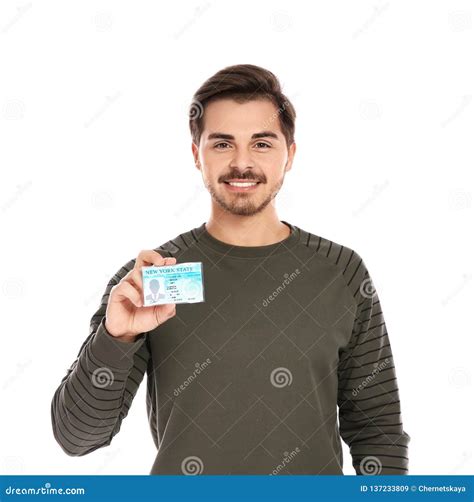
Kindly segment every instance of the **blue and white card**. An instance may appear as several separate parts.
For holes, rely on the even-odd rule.
[[[196,303],[205,301],[204,296],[202,262],[190,262],[172,265],[160,266],[142,266],[143,294],[144,306],[150,306],[173,303]]]

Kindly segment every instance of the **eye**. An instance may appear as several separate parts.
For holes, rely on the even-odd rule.
[[[221,145],[230,146],[228,143],[222,142],[220,143],[219,143],[215,145],[214,144],[214,148],[219,149],[227,149],[225,148],[217,148]]]
[[[265,144],[267,143],[259,142],[255,144],[258,145],[262,145],[267,148],[271,148],[271,145]]]

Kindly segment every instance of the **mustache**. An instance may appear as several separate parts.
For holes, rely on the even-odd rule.
[[[234,175],[230,174],[230,175],[223,176],[219,178],[219,182],[225,182],[229,180],[250,181],[260,182],[264,182],[266,181],[262,178],[256,177],[253,175]]]

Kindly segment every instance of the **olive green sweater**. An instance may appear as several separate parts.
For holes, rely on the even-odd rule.
[[[112,277],[90,322],[90,333],[53,396],[51,407],[53,432],[58,443],[69,456],[83,456],[110,444],[122,425],[145,373],[147,377],[147,407],[150,429],[158,453],[149,474],[342,474],[341,438],[348,444],[356,474],[408,474],[408,434],[404,432],[393,356],[379,297],[362,258],[354,250],[287,223],[292,233],[280,243],[257,247],[235,246],[219,241],[208,233],[204,223],[156,248],[161,255],[177,257],[177,263],[199,261],[203,263],[205,302],[177,305],[177,315],[152,331],[139,335],[133,344],[117,340],[106,331],[104,324],[109,292],[134,265],[135,259],[129,261]]]

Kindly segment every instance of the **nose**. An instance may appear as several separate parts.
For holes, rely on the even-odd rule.
[[[231,162],[229,167],[240,171],[244,171],[249,168],[254,168],[254,162],[251,153],[247,149],[243,148],[235,148],[233,158],[232,156]]]

